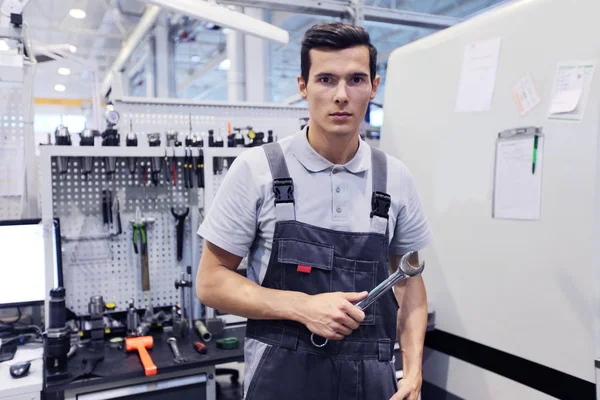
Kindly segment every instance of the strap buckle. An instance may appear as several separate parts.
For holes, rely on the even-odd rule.
[[[378,216],[387,219],[389,218],[388,212],[391,205],[391,196],[385,193],[375,191],[372,195],[372,210],[369,217]]]
[[[274,182],[273,191],[275,195],[275,204],[286,203],[294,203],[294,198],[293,193],[294,189],[293,184],[293,180],[290,178],[283,178],[279,179],[275,179]]]

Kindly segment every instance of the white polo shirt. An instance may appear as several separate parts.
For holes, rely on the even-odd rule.
[[[372,189],[371,147],[361,139],[359,149],[353,158],[344,165],[335,165],[316,152],[308,141],[306,128],[291,136],[279,140],[289,171],[294,183],[294,191],[296,219],[301,222],[325,228],[350,232],[369,232]],[[198,232],[202,238],[231,253],[241,257],[248,256],[248,277],[260,285],[263,281],[270,257],[276,218],[272,186],[273,180],[264,150],[260,146],[245,151],[235,159],[225,176]],[[432,238],[412,176],[406,166],[396,158],[387,155],[387,192],[391,197],[391,206],[389,212],[390,254],[404,254],[409,251],[417,251],[427,246]]]

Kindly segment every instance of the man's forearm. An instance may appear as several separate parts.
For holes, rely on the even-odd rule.
[[[276,319],[301,320],[297,310],[297,305],[302,303],[307,295],[299,292],[276,290],[263,287],[225,267],[217,266],[200,275],[196,286],[197,294],[201,302],[208,307],[215,308],[222,312],[228,313],[252,319]]]
[[[428,315],[426,290],[421,276],[407,279],[403,285],[399,288],[401,293],[397,293],[397,297],[399,301],[399,306],[397,324],[399,342],[402,354],[403,368],[404,376],[409,376],[417,374],[421,374],[423,349]]]

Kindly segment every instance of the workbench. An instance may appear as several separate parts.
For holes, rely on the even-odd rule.
[[[243,360],[245,325],[244,327],[226,328],[220,335],[213,335],[213,339],[206,344],[207,354],[199,354],[193,347],[193,341],[201,341],[196,333],[191,331],[182,339],[177,340],[182,355],[188,361],[180,364],[174,364],[174,356],[167,340],[172,335],[168,332],[153,334],[154,340],[153,348],[148,352],[157,368],[157,374],[153,376],[145,376],[138,352],[126,353],[124,349],[113,348],[105,344],[103,353],[104,359],[98,363],[90,377],[76,380],[72,382],[59,381],[46,383],[44,392],[46,400],[63,400],[76,399],[80,400],[123,399],[177,399],[214,400],[216,396],[216,365]],[[83,360],[94,353],[81,347],[68,363],[69,372],[74,376],[80,373],[84,367]],[[216,348],[216,339],[233,336],[239,338],[239,347],[231,350]]]

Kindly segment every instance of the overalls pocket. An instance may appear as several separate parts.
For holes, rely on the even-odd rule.
[[[348,258],[335,257],[334,260],[333,282],[332,291],[353,292],[371,291],[377,285],[376,277],[378,261],[366,261],[347,259]],[[361,325],[375,325],[376,303],[375,303],[365,310],[365,318]]]
[[[333,267],[334,247],[330,246],[308,242],[304,242],[296,240],[288,240],[284,239],[279,241],[278,261],[283,267],[283,289],[302,292],[312,295],[331,291],[331,285],[332,279],[331,272]]]

